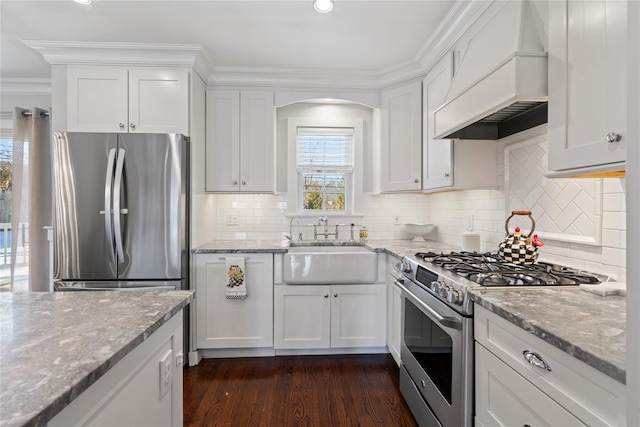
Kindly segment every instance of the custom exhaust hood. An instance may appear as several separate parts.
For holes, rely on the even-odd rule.
[[[455,138],[464,139],[499,139],[547,122],[548,75],[545,31],[540,11],[529,0],[514,0],[505,2],[495,2],[484,12],[494,14],[458,54],[455,74],[444,104],[434,112],[435,139]]]

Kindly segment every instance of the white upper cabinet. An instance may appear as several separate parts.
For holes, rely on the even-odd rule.
[[[66,77],[66,107],[67,117],[66,130],[73,132],[164,133],[178,133],[189,135],[189,70],[170,70],[154,68],[124,68],[103,66],[91,67],[68,66]]]
[[[214,192],[273,192],[275,179],[275,141],[274,134],[275,112],[273,91],[246,91],[213,89],[207,91],[206,162],[206,190]]]
[[[555,176],[574,175],[623,170],[626,156],[626,42],[626,18],[627,3],[623,1],[574,1],[549,1],[549,171],[559,171]]]
[[[452,71],[452,57],[448,53],[427,75],[423,81],[423,105],[422,109],[423,119],[423,150],[422,189],[427,190],[438,188],[449,187],[453,186],[452,163],[452,141],[448,139],[434,139],[435,131],[434,111],[440,107],[444,102],[451,83]]]
[[[422,117],[422,83],[418,81],[382,91],[381,96],[381,166],[380,189],[382,193],[421,190],[422,143],[421,131]]]
[[[497,142],[489,140],[467,140],[435,139],[435,126],[434,113],[443,103],[451,84],[452,68],[452,56],[448,54],[432,68],[423,81],[423,130],[422,189],[426,192],[432,192],[456,189],[486,189],[497,188]]]
[[[152,69],[129,69],[129,132],[148,133],[180,133],[188,135],[189,125],[189,73],[183,70],[176,71]]]

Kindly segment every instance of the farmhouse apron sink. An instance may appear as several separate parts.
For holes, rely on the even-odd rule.
[[[377,254],[361,246],[296,246],[290,248],[288,253],[284,254],[283,271],[284,282],[288,284],[350,284],[375,283],[377,279]]]

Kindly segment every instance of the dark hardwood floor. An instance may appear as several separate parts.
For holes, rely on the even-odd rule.
[[[304,426],[315,427],[370,426],[374,427],[417,426],[399,391],[397,365],[389,354],[366,355],[312,356],[286,356],[255,358],[217,359],[203,359],[198,366],[184,368],[184,426],[287,427]]]

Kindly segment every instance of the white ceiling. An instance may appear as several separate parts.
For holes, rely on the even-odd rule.
[[[418,61],[419,57],[443,28],[444,23],[464,0],[335,0],[334,10],[328,14],[319,14],[314,11],[311,0],[272,1],[268,0],[200,1],[149,1],[95,0],[87,7],[68,0],[31,1],[2,0],[0,4],[0,78],[50,78],[50,67],[39,53],[25,45],[22,40],[188,44],[200,44],[215,69],[307,70],[317,72],[336,70],[381,74]]]

